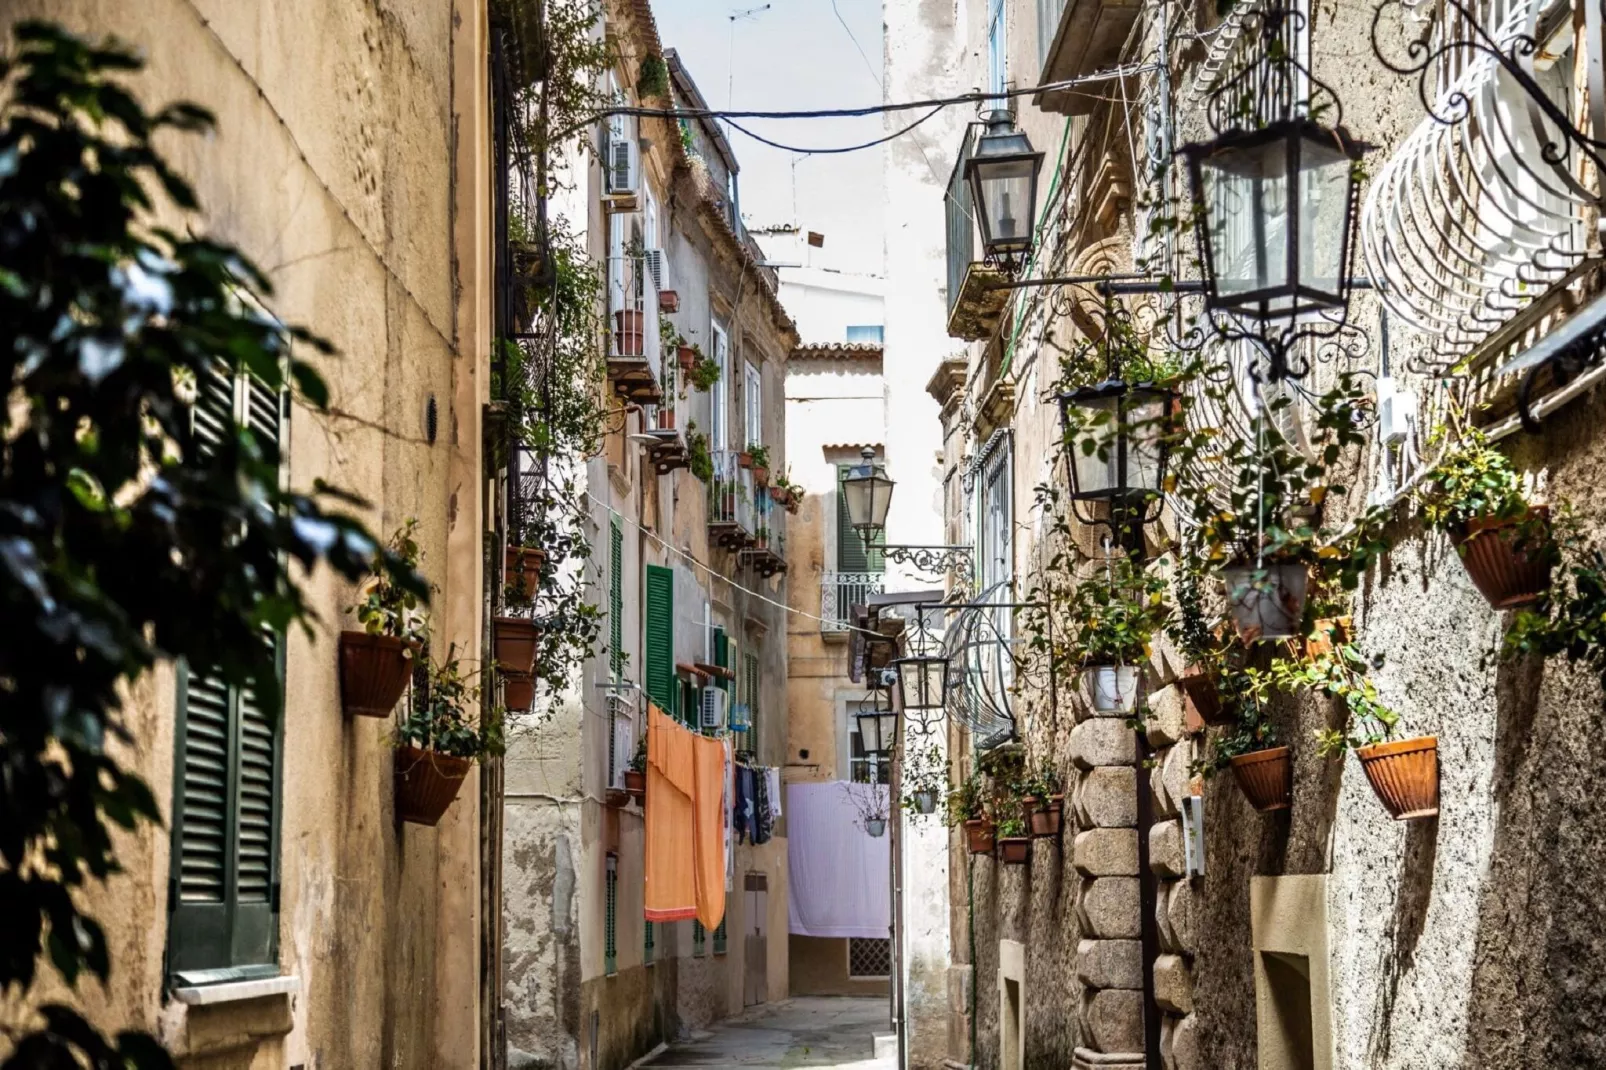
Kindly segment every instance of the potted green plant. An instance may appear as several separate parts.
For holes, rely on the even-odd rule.
[[[760,443],[750,443],[747,448],[746,455],[750,458],[755,484],[761,487],[768,486],[770,472],[769,465],[769,455],[767,446]]]
[[[544,549],[510,544],[505,548],[505,575],[507,583],[520,591],[524,600],[528,601],[535,597],[547,556]]]
[[[402,582],[405,570],[415,573],[421,554],[415,535],[417,519],[409,519],[388,540],[389,558],[382,552],[374,557],[373,573],[362,589],[362,600],[352,608],[363,630],[342,630],[339,646],[339,674],[343,710],[354,716],[388,717],[406,689],[427,633],[418,595]]]
[[[1081,667],[1095,714],[1130,714],[1137,706],[1142,680],[1141,666],[1150,656],[1153,636],[1166,622],[1171,612],[1165,597],[1166,582],[1123,553],[1105,561],[1071,591],[1066,612],[1071,627],[1065,654]]]
[[[1062,775],[1051,759],[1043,759],[1035,767],[1021,786],[1021,814],[1034,838],[1058,837],[1062,825],[1064,796]]]
[[[687,379],[696,390],[707,393],[720,379],[721,370],[717,361],[704,355],[698,346],[694,345],[689,347],[694,357],[690,367],[686,369]],[[681,361],[686,361],[686,348],[681,349]]]
[[[963,826],[968,851],[973,854],[991,853],[994,845],[994,822],[988,798],[978,774],[972,772],[948,797],[949,824]]]
[[[885,835],[888,820],[884,817],[868,817],[864,819],[864,827],[869,836],[873,838],[878,838]]]
[[[1318,731],[1318,752],[1324,757],[1338,756],[1353,748],[1376,795],[1395,820],[1409,820],[1436,816],[1439,811],[1437,736],[1396,739],[1399,715],[1382,702],[1373,682],[1366,676],[1367,661],[1352,644],[1342,642],[1329,651],[1302,663],[1283,663],[1287,683],[1343,699],[1347,712],[1347,728]]]
[[[695,421],[688,423],[687,448],[687,462],[689,471],[698,479],[706,484],[714,480],[713,464],[706,434],[697,431]]]
[[[1229,666],[1218,679],[1222,703],[1232,716],[1229,726],[1212,740],[1205,758],[1195,763],[1195,770],[1208,776],[1222,769],[1230,769],[1242,793],[1255,809],[1263,812],[1288,808],[1291,804],[1292,778],[1292,754],[1289,747],[1281,744],[1265,708],[1280,671]]]
[[[1522,607],[1538,601],[1549,587],[1550,573],[1560,556],[1549,530],[1549,509],[1530,505],[1522,491],[1520,477],[1506,457],[1480,431],[1470,430],[1445,450],[1415,496],[1427,528],[1448,533],[1477,589],[1495,609]]]
[[[929,815],[934,813],[949,780],[949,763],[941,748],[934,743],[925,748],[911,748],[907,750],[903,774],[903,783],[907,793],[900,802],[904,810],[912,814]]]
[[[1016,811],[1006,808],[997,824],[996,846],[1000,860],[1005,864],[1014,865],[1022,865],[1030,862],[1031,840],[1025,819]]]
[[[1168,634],[1184,662],[1184,667],[1176,682],[1201,723],[1218,726],[1232,723],[1231,712],[1225,714],[1217,683],[1232,644],[1224,641],[1220,631],[1212,628],[1205,616],[1200,570],[1193,559],[1184,559],[1178,563],[1173,580],[1178,611],[1168,627]]]
[[[643,805],[646,797],[647,763],[647,743],[644,736],[638,743],[628,768],[624,773],[625,789],[628,795],[639,805]]]
[[[396,815],[405,821],[434,827],[457,796],[464,778],[475,763],[503,752],[499,711],[482,724],[475,712],[479,705],[479,688],[470,684],[457,659],[451,657],[443,663],[430,665],[428,691],[398,723],[395,732]]]

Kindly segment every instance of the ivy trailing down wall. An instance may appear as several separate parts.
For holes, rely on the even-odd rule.
[[[325,384],[304,354],[328,355],[326,342],[257,311],[270,295],[269,283],[238,249],[151,223],[157,213],[198,211],[195,193],[155,148],[157,140],[210,131],[210,113],[188,103],[147,111],[122,82],[143,64],[122,46],[89,44],[47,23],[20,23],[0,68],[0,364],[12,395],[0,419],[0,605],[8,626],[0,653],[0,993],[26,1006],[44,961],[72,988],[87,974],[105,983],[113,967],[104,930],[84,908],[83,889],[120,871],[113,832],[162,821],[154,795],[108,748],[131,741],[122,706],[130,684],[164,661],[205,665],[228,684],[253,688],[264,709],[280,708],[274,655],[262,632],[310,624],[311,611],[291,576],[326,563],[350,581],[364,575],[375,556],[421,599],[427,588],[345,511],[359,500],[321,483],[305,494],[280,488],[278,447],[248,426],[222,426],[204,449],[191,429],[192,403],[202,385],[220,375],[246,375],[316,411],[328,403]],[[40,1007],[40,1018],[7,1029],[11,1068],[169,1067],[172,1061],[154,1038],[131,1031],[107,1037],[68,1006]]]

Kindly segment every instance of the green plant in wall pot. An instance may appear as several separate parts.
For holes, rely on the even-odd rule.
[[[1148,570],[1135,558],[1119,553],[1094,565],[1092,573],[1071,589],[1065,611],[1070,631],[1065,653],[1081,667],[1096,714],[1130,714],[1137,708],[1142,684],[1142,666],[1151,654],[1153,636],[1167,623],[1172,611],[1166,598],[1167,582],[1155,571]]]
[[[646,737],[644,735],[637,743],[624,776],[626,793],[639,805],[644,802],[646,795],[647,765],[648,758]]]
[[[720,365],[714,359],[704,356],[699,348],[694,345],[690,348],[695,351],[695,359],[687,373],[688,380],[694,388],[702,392],[708,392],[721,378]]]
[[[411,518],[393,533],[384,551],[374,555],[373,573],[363,586],[361,601],[350,608],[362,626],[361,631],[342,630],[339,649],[342,704],[347,714],[388,718],[412,677],[414,665],[428,634],[421,595],[408,579],[416,573],[421,554],[416,535],[417,519]]]
[[[1222,700],[1231,715],[1229,725],[1210,740],[1205,756],[1194,763],[1194,771],[1210,776],[1223,769],[1231,769],[1240,790],[1255,809],[1262,811],[1285,809],[1290,805],[1292,782],[1292,758],[1290,748],[1279,744],[1277,732],[1268,715],[1266,704],[1273,693],[1278,676],[1275,671],[1250,668],[1230,668],[1217,678]]]
[[[1000,814],[996,829],[996,845],[1000,861],[1012,865],[1023,865],[1030,861],[1031,842],[1026,821],[1018,812],[1018,808]]]
[[[899,804],[907,813],[925,815],[934,814],[943,792],[948,787],[950,772],[949,763],[941,747],[934,742],[923,747],[913,746],[906,747],[902,779],[905,793]]]
[[[1415,496],[1426,527],[1448,533],[1477,589],[1495,609],[1517,608],[1537,602],[1549,586],[1550,574],[1560,555],[1550,532],[1548,508],[1531,505],[1522,491],[1521,479],[1507,457],[1474,428],[1448,445]],[[1448,431],[1435,437],[1448,438]]]
[[[404,821],[434,826],[458,794],[461,784],[474,764],[503,753],[502,710],[496,709],[481,715],[481,689],[454,656],[430,666],[427,685],[395,728],[396,813]]]
[[[1562,567],[1562,577],[1539,603],[1517,610],[1504,639],[1503,653],[1507,658],[1564,656],[1570,661],[1585,665],[1597,673],[1606,688],[1606,555],[1585,541],[1577,516],[1564,504],[1555,520],[1554,532]]]
[[[1063,778],[1056,764],[1049,758],[1042,758],[1033,765],[1020,786],[1021,796],[1021,813],[1034,837],[1050,837],[1059,835],[1062,821],[1064,796]]]
[[[694,476],[705,483],[715,482],[715,493],[718,494],[718,483],[714,479],[713,464],[706,435],[696,430],[696,424],[694,420],[688,426],[687,446],[688,452],[688,468]]]

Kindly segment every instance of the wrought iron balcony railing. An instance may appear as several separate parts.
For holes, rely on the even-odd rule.
[[[848,629],[851,606],[866,603],[868,595],[884,591],[884,573],[864,573],[826,572],[821,575],[821,634],[844,634]]]

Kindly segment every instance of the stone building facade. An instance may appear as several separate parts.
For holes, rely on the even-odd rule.
[[[505,984],[508,1066],[619,1068],[683,1033],[788,994],[786,831],[784,816],[767,843],[736,843],[729,858],[725,921],[715,933],[692,921],[649,924],[644,917],[644,809],[623,799],[623,776],[645,734],[648,703],[655,703],[698,729],[729,737],[738,761],[768,768],[784,766],[787,743],[787,516],[742,457],[761,445],[775,476],[786,466],[785,360],[798,339],[769,269],[736,210],[739,164],[717,123],[693,118],[615,116],[598,123],[591,151],[570,161],[571,190],[554,199],[552,210],[575,223],[605,280],[609,415],[603,449],[576,474],[593,552],[586,567],[591,597],[608,615],[597,651],[582,666],[560,709],[540,730],[511,744],[507,758]],[[705,108],[691,72],[660,41],[652,12],[643,1],[604,4],[601,31],[615,43],[618,66],[605,74],[605,91],[631,106]],[[690,384],[677,356],[677,340],[719,366],[719,377],[706,392]],[[642,70],[649,58],[663,64],[668,78],[662,95],[642,96]],[[711,471],[696,475],[690,467],[701,450]],[[712,720],[703,719],[708,701],[720,703]]]
[[[318,362],[332,394],[328,414],[291,408],[286,476],[300,490],[321,479],[364,496],[363,520],[385,535],[415,517],[424,573],[437,589],[429,612],[435,637],[480,660],[484,532],[495,523],[479,441],[491,341],[489,29],[486,4],[436,0],[360,5],[20,0],[4,5],[2,23],[45,17],[93,40],[112,34],[141,53],[147,67],[128,83],[149,109],[182,99],[215,113],[215,135],[174,137],[162,147],[195,188],[201,210],[178,225],[238,246],[265,271],[274,288],[268,313],[328,338],[339,354]],[[114,968],[106,988],[81,982],[71,999],[98,1025],[153,1031],[185,1067],[482,1067],[493,1057],[497,992],[485,983],[484,936],[496,923],[482,906],[494,882],[495,854],[482,854],[483,816],[497,805],[489,767],[473,771],[437,828],[402,823],[395,814],[391,722],[342,714],[336,640],[358,598],[355,587],[319,572],[306,580],[316,633],[287,635],[280,766],[263,781],[277,833],[259,903],[269,912],[275,953],[243,963],[222,954],[205,969],[174,972],[168,962],[181,845],[173,844],[181,673],[169,664],[134,685],[125,708],[132,737],[124,763],[152,785],[166,822],[118,843],[122,871],[90,894],[90,911],[104,926]]]
[[[1599,830],[1606,815],[1584,787],[1600,751],[1584,722],[1601,707],[1600,681],[1566,659],[1503,659],[1500,642],[1511,618],[1488,607],[1445,537],[1425,530],[1403,495],[1435,455],[1428,431],[1454,398],[1510,458],[1541,502],[1572,505],[1588,537],[1599,533],[1601,500],[1586,475],[1600,462],[1598,375],[1586,353],[1573,377],[1542,371],[1530,388],[1541,423],[1525,429],[1516,413],[1521,376],[1499,370],[1567,329],[1593,331],[1601,249],[1592,224],[1597,177],[1572,154],[1550,166],[1540,149],[1556,128],[1494,121],[1492,115],[1530,115],[1527,90],[1507,67],[1455,46],[1482,28],[1507,45],[1536,25],[1542,39],[1535,83],[1588,136],[1586,72],[1606,47],[1587,4],[1385,5],[1379,46],[1373,44],[1374,2],[1292,4],[1308,18],[1313,75],[1336,91],[1348,130],[1370,146],[1356,227],[1358,288],[1348,314],[1361,342],[1333,360],[1367,377],[1379,408],[1412,405],[1412,419],[1368,430],[1350,499],[1395,504],[1387,551],[1350,601],[1354,639],[1406,736],[1437,734],[1441,807],[1437,819],[1391,822],[1354,757],[1320,758],[1314,734],[1339,722],[1341,710],[1309,694],[1279,701],[1273,718],[1295,755],[1290,809],[1257,814],[1227,774],[1198,780],[1190,769],[1210,741],[1174,685],[1181,658],[1162,642],[1149,665],[1144,729],[1094,714],[1075,680],[1017,692],[1009,743],[961,724],[950,727],[957,770],[1050,756],[1069,776],[1063,836],[1033,842],[1029,866],[1008,866],[953,844],[949,1060],[979,1066],[1349,1067],[1591,1065],[1602,1060],[1596,1010],[1577,987],[1606,970],[1594,933],[1602,922],[1570,844]],[[1076,1],[948,7],[888,0],[888,82],[913,99],[976,85],[997,91],[1056,83],[1058,88],[1011,97],[1016,124],[1045,156],[1035,213],[1037,255],[1021,274],[1031,278],[1138,274],[1167,231],[1151,227],[1155,169],[1177,145],[1208,135],[1203,109],[1246,52],[1266,5]],[[1060,429],[1051,390],[1061,358],[1096,331],[1099,296],[1060,285],[1013,292],[989,287],[962,189],[912,168],[922,189],[926,237],[948,216],[946,323],[962,353],[940,364],[930,390],[941,407],[947,540],[986,548],[990,458],[1011,486],[1003,576],[1020,600],[1057,563],[1033,487],[1067,483],[1053,459]],[[1383,65],[1417,37],[1445,53],[1426,71],[1425,106],[1416,80]],[[1184,535],[1170,512],[1149,532],[1151,552]],[[1448,102],[1461,89],[1482,120],[1458,124]],[[942,160],[962,163],[962,131],[944,133]],[[1095,554],[1098,533],[1073,522],[1070,539]],[[1189,865],[1187,828],[1199,831],[1203,871]],[[1173,262],[1188,278],[1191,232]],[[1332,382],[1327,360],[1311,382]]]

